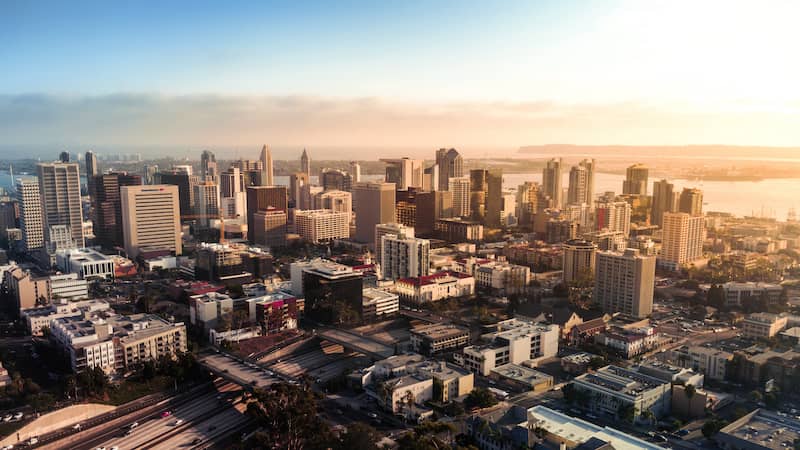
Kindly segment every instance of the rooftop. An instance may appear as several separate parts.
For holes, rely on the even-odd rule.
[[[724,440],[726,435],[747,441],[752,444],[756,444],[769,449],[782,449],[787,448],[783,443],[788,443],[788,448],[792,448],[797,439],[800,439],[800,421],[778,415],[762,409],[757,409],[730,424],[722,429],[719,436]]]
[[[647,375],[628,369],[616,366],[610,365],[604,367],[593,373],[585,374],[575,378],[575,382],[582,384],[592,385],[600,388],[617,392],[625,395],[636,396],[644,392],[664,385],[669,383]]]
[[[457,336],[465,334],[469,335],[469,330],[460,326],[449,324],[432,324],[413,328],[410,332],[413,334],[429,337],[433,339],[444,338],[453,336]]]
[[[410,284],[416,286],[421,286],[433,284],[437,284],[454,281],[458,279],[471,278],[471,275],[463,273],[451,271],[442,271],[429,275],[420,277],[402,278],[398,279],[398,283]]]
[[[492,369],[491,373],[495,373],[503,377],[511,379],[515,381],[531,385],[535,385],[550,380],[552,383],[553,377],[538,371],[522,366],[515,364],[505,364]]]

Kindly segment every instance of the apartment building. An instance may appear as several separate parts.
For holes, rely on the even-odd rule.
[[[350,235],[350,222],[351,212],[337,211],[330,209],[318,209],[316,210],[301,210],[295,212],[294,220],[296,233],[304,240],[316,244],[326,243],[338,239],[347,239]]]
[[[487,377],[493,368],[507,364],[520,364],[526,361],[556,356],[558,349],[558,342],[560,333],[558,325],[544,325],[518,318],[498,322],[497,331],[483,335],[481,339],[485,344],[466,346],[460,356],[463,367],[473,372]]]
[[[588,409],[622,419],[619,412],[628,409],[632,409],[633,421],[637,423],[645,423],[651,420],[643,416],[646,411],[650,411],[658,418],[668,415],[671,409],[671,383],[630,369],[609,365],[594,372],[585,374],[575,378],[572,383],[576,391],[586,393],[589,400]]]

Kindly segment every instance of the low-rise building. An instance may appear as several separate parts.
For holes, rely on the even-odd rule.
[[[59,269],[64,272],[77,274],[80,279],[112,279],[115,275],[115,264],[112,257],[101,253],[93,249],[85,248],[70,248],[56,251],[56,263]]]
[[[761,409],[756,409],[721,429],[713,438],[723,450],[774,450],[784,448],[795,448],[800,440],[800,421],[786,416],[781,416],[773,412]]]
[[[414,328],[410,332],[410,341],[412,350],[423,355],[430,356],[446,351],[452,351],[463,347],[470,343],[470,333],[469,329],[455,325],[449,324],[432,324]]]
[[[367,288],[362,291],[363,298],[361,308],[362,319],[366,321],[379,320],[384,319],[399,312],[399,299],[398,295],[388,292],[373,288]]]
[[[461,362],[468,370],[487,377],[495,367],[511,363],[520,364],[526,361],[542,359],[555,356],[558,351],[559,326],[550,324],[539,324],[516,318],[498,322],[496,332],[486,334],[481,337],[485,344],[464,347]]]
[[[673,384],[679,384],[685,386],[691,385],[697,388],[703,387],[704,381],[704,377],[702,373],[695,372],[694,369],[678,367],[670,364],[657,361],[649,361],[641,363],[634,368],[641,373],[654,377]]]
[[[549,375],[527,367],[516,364],[506,364],[496,367],[491,370],[489,377],[503,385],[518,391],[523,392],[527,391],[540,392],[548,391],[553,387],[554,381],[553,377]]]
[[[727,365],[734,358],[732,353],[711,347],[697,346],[681,346],[671,351],[670,360],[681,367],[691,368],[700,372],[704,373],[705,377],[715,380],[726,380]]]
[[[562,357],[560,362],[563,371],[573,375],[579,375],[587,372],[590,366],[592,359],[599,356],[584,352],[580,352]]]
[[[434,228],[439,238],[448,242],[474,242],[483,240],[484,234],[484,228],[482,224],[478,222],[471,221],[455,218],[451,219],[443,219],[435,221]]]
[[[743,336],[753,339],[769,339],[775,336],[787,326],[788,322],[788,317],[784,315],[765,313],[754,313],[746,317],[742,324]]]
[[[655,331],[651,326],[639,329],[627,330],[617,328],[602,332],[594,336],[595,343],[606,347],[615,352],[625,359],[629,359],[655,349],[659,346],[662,341],[660,334]]]
[[[648,411],[659,418],[669,414],[671,407],[671,383],[659,379],[630,369],[609,365],[594,372],[585,374],[575,378],[572,383],[575,390],[586,394],[588,409],[622,419],[645,423],[650,421],[647,417]]]
[[[767,305],[776,305],[780,303],[783,291],[783,287],[777,284],[766,283],[762,282],[732,282],[734,281],[721,284],[725,294],[725,305],[728,307],[736,307],[745,304],[752,299],[760,300],[764,299]],[[701,290],[706,292],[710,289],[711,285],[701,285]]]
[[[34,336],[41,336],[45,327],[50,327],[52,321],[64,317],[76,317],[81,316],[87,311],[91,313],[97,311],[109,310],[110,306],[107,302],[100,300],[86,300],[61,304],[56,304],[23,310],[21,314],[22,319],[25,320],[28,332]]]
[[[396,281],[395,287],[396,291],[403,300],[418,303],[437,301],[444,299],[469,296],[474,295],[475,289],[475,278],[467,274],[451,271],[441,271],[430,275],[420,277],[406,278],[401,278]]]

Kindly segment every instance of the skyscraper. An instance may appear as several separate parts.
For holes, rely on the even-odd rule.
[[[318,193],[314,196],[312,208],[315,209],[326,209],[338,212],[345,212],[352,216],[352,193],[344,191],[331,190]]]
[[[453,217],[466,217],[470,216],[470,179],[467,177],[454,177],[449,179],[449,184],[448,189],[453,195],[452,201],[453,203]]]
[[[63,152],[61,152],[59,156],[59,162],[64,163],[69,163],[70,161],[70,156],[69,152],[65,151]]]
[[[320,183],[325,191],[330,190],[351,191],[353,182],[351,175],[344,171],[338,169],[324,168],[321,173],[320,178]]]
[[[534,217],[538,210],[539,186],[536,182],[525,182],[517,188],[517,217],[520,225],[524,227],[532,227],[533,225]]]
[[[588,175],[586,167],[576,165],[571,168],[569,175],[567,201],[567,205],[572,205],[584,203],[587,203]]]
[[[474,169],[470,171],[470,211],[472,220],[483,222],[486,216],[486,200],[488,188],[488,171],[485,169]]]
[[[206,229],[210,227],[211,220],[218,218],[220,215],[220,206],[221,202],[219,186],[215,181],[202,181],[193,186],[195,205],[194,207],[197,224],[200,228]]]
[[[647,190],[649,170],[644,164],[635,164],[630,166],[626,170],[626,178],[623,183],[623,195],[647,195]]]
[[[486,210],[486,225],[493,227],[500,227],[502,222],[502,215],[504,203],[503,201],[502,182],[503,178],[502,169],[491,169],[487,171],[486,179],[487,183]]]
[[[123,186],[137,186],[142,184],[142,177],[136,174],[118,173],[109,173],[86,178],[90,181],[90,195],[92,203],[92,213],[93,229],[97,243],[106,248],[123,247],[124,243],[120,189]]]
[[[129,257],[136,258],[141,252],[162,251],[174,252],[177,256],[182,252],[181,231],[179,213],[179,202],[178,187],[173,185],[149,185],[145,186],[122,186],[120,190],[122,217],[122,223],[125,249]]]
[[[219,174],[217,162],[214,153],[208,150],[204,150],[201,155],[201,181],[216,181]]]
[[[396,196],[394,183],[378,182],[361,182],[355,184],[353,188],[353,200],[356,210],[356,232],[355,237],[357,241],[374,246],[375,238],[375,225],[395,221],[395,200]]]
[[[220,212],[225,219],[245,218],[246,212],[246,199],[244,178],[238,167],[232,166],[225,172],[221,173],[219,178],[220,196]]]
[[[99,169],[97,157],[95,153],[91,151],[87,151],[85,155],[85,159],[86,173],[87,181],[91,177],[95,176],[99,174]]]
[[[604,312],[611,314],[619,312],[639,318],[644,318],[652,313],[656,262],[654,256],[642,256],[637,249],[627,249],[624,253],[608,252],[598,252],[596,256],[595,283],[593,300],[601,306]]]
[[[253,243],[270,247],[282,247],[286,245],[287,217],[286,211],[276,209],[272,207],[259,210],[253,214],[253,227],[248,229],[250,239]]]
[[[586,199],[585,203],[592,204],[594,198],[595,186],[596,159],[583,159],[579,164],[579,166],[585,168],[587,174],[586,183]]]
[[[693,216],[702,216],[703,193],[702,190],[694,188],[684,188],[680,195],[678,203],[678,212],[684,212]]]
[[[381,161],[387,164],[385,174],[385,181],[391,183],[395,183],[398,190],[405,190],[412,187],[419,188],[423,188],[424,170],[424,160],[411,159],[405,157],[398,159],[381,159]]]
[[[402,235],[386,234],[381,237],[381,252],[380,256],[381,266],[381,272],[384,279],[396,280],[400,278],[414,278],[428,275],[430,263],[430,241]]]
[[[249,186],[247,189],[247,214],[248,230],[255,230],[255,213],[266,210],[269,208],[273,208],[278,211],[288,212],[288,194],[286,186]],[[253,236],[251,232],[250,236]]]
[[[20,209],[19,213],[20,225],[22,232],[22,240],[23,250],[30,252],[44,247],[44,221],[43,217],[41,197],[38,183],[32,180],[18,179],[16,186],[17,201]]]
[[[663,215],[663,226],[662,248],[659,260],[659,265],[670,270],[677,270],[703,257],[703,242],[705,238],[705,224],[703,216],[693,216],[684,212],[678,212],[672,213],[668,212]]]
[[[305,173],[309,178],[311,175],[311,170],[310,157],[309,157],[306,149],[304,147],[300,160],[300,172]]]
[[[663,220],[663,214],[667,212],[671,212],[675,211],[674,206],[675,204],[674,185],[663,179],[653,183],[653,196],[651,214],[651,224],[659,226],[662,226]]]
[[[543,170],[542,187],[543,193],[551,199],[555,208],[560,208],[562,204],[562,185],[561,174],[562,158],[553,158],[547,162],[545,167]]]
[[[262,176],[260,182],[260,186],[274,186],[273,169],[273,161],[272,157],[271,150],[268,145],[264,145],[261,150],[260,159],[262,163]]]
[[[293,205],[295,209],[302,210],[312,209],[311,200],[311,196],[309,175],[304,172],[297,172],[290,175],[289,201]]]
[[[630,204],[624,201],[616,201],[612,199],[602,199],[596,202],[595,215],[595,229],[599,231],[601,230],[618,231],[622,232],[626,238],[629,235],[631,218],[631,208]]]
[[[352,183],[356,183],[361,181],[361,169],[360,164],[356,161],[351,161],[350,164],[350,171],[351,179]]]
[[[562,243],[563,255],[563,282],[569,285],[574,284],[579,281],[586,280],[594,276],[595,264],[595,257],[597,250],[597,245],[590,241],[579,239],[572,239]]]
[[[195,177],[193,177],[189,174],[178,168],[173,168],[168,171],[162,172],[158,172],[155,176],[155,184],[165,184],[177,186],[179,194],[180,215],[185,217],[193,214],[193,186]]]
[[[449,180],[452,178],[464,177],[463,166],[463,158],[456,149],[452,148],[448,149],[442,148],[436,151],[436,162],[439,167],[439,190],[449,190]]]
[[[45,242],[49,241],[49,228],[55,225],[64,225],[69,227],[73,239],[80,248],[84,246],[82,207],[80,192],[80,185],[79,168],[77,163],[53,162],[55,163],[37,163],[37,170],[44,222]]]
[[[382,236],[387,235],[404,236],[407,238],[411,238],[415,237],[415,228],[394,222],[389,222],[375,225],[375,252],[379,263],[382,253]]]

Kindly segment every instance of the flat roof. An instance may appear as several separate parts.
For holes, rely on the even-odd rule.
[[[623,368],[616,366],[610,365],[602,368],[592,373],[588,373],[575,378],[575,381],[584,384],[592,385],[609,390],[615,391],[627,395],[636,396],[641,393],[669,383],[654,377],[650,376],[628,369]]]
[[[444,324],[438,323],[418,327],[411,329],[409,333],[430,337],[434,339],[461,335],[465,334],[469,335],[469,330],[463,327],[451,324]]]
[[[783,417],[771,412],[761,409],[757,409],[724,427],[720,432],[720,436],[724,439],[725,435],[740,439],[770,449],[782,449],[787,448],[783,444],[788,441],[788,448],[793,448],[795,440],[800,439],[800,421],[787,417]]]
[[[528,384],[533,385],[549,380],[552,381],[553,377],[544,373],[516,364],[506,364],[493,368],[491,372],[510,379]]]

